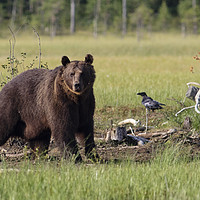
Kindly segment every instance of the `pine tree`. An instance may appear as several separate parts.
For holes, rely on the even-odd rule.
[[[153,17],[152,19],[153,11],[151,9],[146,6],[146,4],[141,4],[135,11],[135,12],[130,15],[131,17],[131,24],[134,26],[136,26],[137,35],[137,39],[139,42],[142,38],[144,28],[145,29],[149,31],[150,28],[152,23]]]
[[[167,29],[171,26],[170,25],[172,19],[170,13],[169,13],[167,5],[165,0],[163,0],[162,3],[161,8],[160,6],[159,12],[157,18],[157,24],[158,30],[164,31],[169,30]]]

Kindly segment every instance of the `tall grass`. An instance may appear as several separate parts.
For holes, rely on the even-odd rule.
[[[182,153],[180,147],[169,147],[163,152],[157,153],[157,157],[149,163],[137,163],[130,161],[126,161],[119,163],[88,165],[76,165],[62,161],[58,163],[43,163],[42,161],[35,164],[29,164],[25,162],[12,171],[9,168],[6,163],[1,164],[0,179],[0,199],[24,199],[41,200],[49,199],[53,200],[66,199],[75,199],[80,200],[85,199],[89,200],[98,199],[157,199],[184,199],[190,200],[199,199],[200,195],[199,190],[200,173],[199,160],[195,160],[189,163],[187,157],[181,155]]]

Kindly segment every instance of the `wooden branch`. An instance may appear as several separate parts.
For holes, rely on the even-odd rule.
[[[38,39],[39,49],[39,68],[41,68],[41,45],[40,38],[39,34],[33,26],[32,28]]]
[[[14,51],[16,40],[15,35],[11,28],[10,27],[9,25],[8,27],[12,35],[13,43],[14,44],[11,43],[11,39],[9,39],[10,47],[10,62],[12,73],[12,79],[14,76],[13,70],[14,68]],[[11,47],[12,46],[12,49]]]

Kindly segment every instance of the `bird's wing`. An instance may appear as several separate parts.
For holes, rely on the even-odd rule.
[[[157,102],[158,105],[164,105],[165,107],[165,104],[159,102],[154,100],[156,102]]]
[[[148,98],[146,98],[142,103],[145,107],[150,108],[153,106],[155,106],[155,104],[153,100],[154,99]]]
[[[160,103],[150,98],[147,98],[147,99],[143,101],[143,105],[147,108],[152,109],[158,109],[163,108],[159,105],[162,105]]]

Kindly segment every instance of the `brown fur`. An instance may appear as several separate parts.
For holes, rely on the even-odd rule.
[[[85,57],[85,61],[70,61],[68,57],[63,56],[62,61],[63,66],[58,67],[53,70],[41,69],[37,69],[29,70],[20,74],[7,84],[4,87],[0,93],[0,145],[2,145],[12,136],[19,136],[29,141],[31,148],[35,151],[37,147],[40,152],[48,149],[51,135],[53,136],[65,157],[72,154],[76,154],[77,156],[76,161],[80,161],[81,157],[78,151],[77,143],[75,138],[85,144],[85,152],[87,156],[92,156],[91,151],[95,147],[93,131],[93,118],[95,106],[95,99],[93,93],[93,84],[95,80],[95,72],[92,65],[93,57],[89,54]]]

